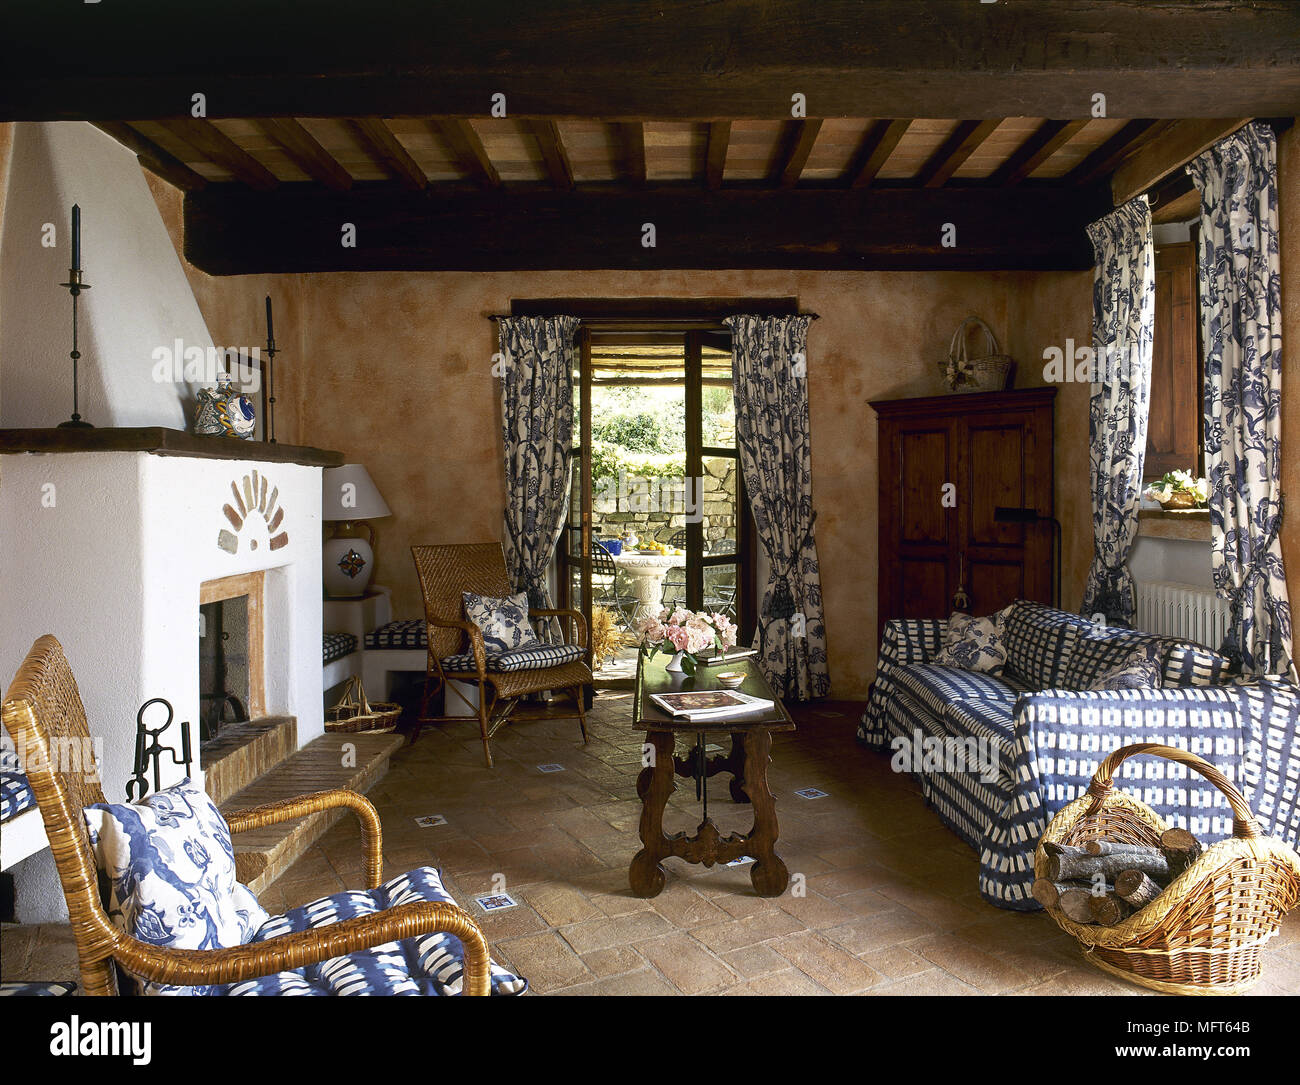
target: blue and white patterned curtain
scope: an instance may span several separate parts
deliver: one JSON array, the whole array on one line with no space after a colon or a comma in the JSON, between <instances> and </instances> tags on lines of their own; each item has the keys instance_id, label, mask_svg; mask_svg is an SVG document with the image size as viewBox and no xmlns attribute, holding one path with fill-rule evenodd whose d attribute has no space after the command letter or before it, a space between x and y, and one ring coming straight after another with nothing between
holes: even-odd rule
<instances>
[{"instance_id":1,"label":"blue and white patterned curtain","mask_svg":"<svg viewBox=\"0 0 1300 1085\"><path fill-rule=\"evenodd\" d=\"M745 315L730 317L723 322L732 332L733 388L737 450L759 538L769 556L770 570L759 613L760 665L779 696L807 700L830 692L818 557L814 538L807 373L806 335L812 316L761 317Z\"/></svg>"},{"instance_id":2,"label":"blue and white patterned curtain","mask_svg":"<svg viewBox=\"0 0 1300 1085\"><path fill-rule=\"evenodd\" d=\"M1284 512L1280 478L1282 341L1275 135L1267 125L1253 123L1220 141L1187 166L1201 195L1199 286L1205 361L1204 411L1206 468L1210 492L1213 578L1219 595L1231 601L1232 619L1224 647L1250 673L1285 673L1293 669L1291 620L1279 533Z\"/></svg>"},{"instance_id":3,"label":"blue and white patterned curtain","mask_svg":"<svg viewBox=\"0 0 1300 1085\"><path fill-rule=\"evenodd\" d=\"M1081 614L1103 614L1108 624L1130 626L1136 610L1134 582L1127 565L1137 531L1147 433L1155 302L1154 252L1150 210L1145 196L1135 198L1087 228L1095 252L1093 334L1095 369L1090 402L1090 478L1093 514L1094 558L1088 573Z\"/></svg>"},{"instance_id":4,"label":"blue and white patterned curtain","mask_svg":"<svg viewBox=\"0 0 1300 1085\"><path fill-rule=\"evenodd\" d=\"M546 581L547 570L566 519L569 505L574 411L573 372L576 361L575 337L580 322L575 316L515 317L499 321L502 382L501 402L506 494L504 548L508 572L518 590L527 590L531 607L551 607Z\"/></svg>"}]
</instances>

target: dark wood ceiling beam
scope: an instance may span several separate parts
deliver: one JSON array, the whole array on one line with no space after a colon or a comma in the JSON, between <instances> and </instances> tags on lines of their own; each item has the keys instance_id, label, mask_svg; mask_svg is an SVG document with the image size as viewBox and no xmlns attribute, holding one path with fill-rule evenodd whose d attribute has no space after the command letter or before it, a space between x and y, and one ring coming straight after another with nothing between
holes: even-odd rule
<instances>
[{"instance_id":1,"label":"dark wood ceiling beam","mask_svg":"<svg viewBox=\"0 0 1300 1085\"><path fill-rule=\"evenodd\" d=\"M870 185L910 126L910 120L903 119L877 121L867 132L847 171L850 188L860 188Z\"/></svg>"},{"instance_id":2,"label":"dark wood ceiling beam","mask_svg":"<svg viewBox=\"0 0 1300 1085\"><path fill-rule=\"evenodd\" d=\"M350 119L350 124L366 150L384 166L390 175L411 190L422 190L428 186L428 179L421 168L384 122L379 117L359 117Z\"/></svg>"},{"instance_id":3,"label":"dark wood ceiling beam","mask_svg":"<svg viewBox=\"0 0 1300 1085\"><path fill-rule=\"evenodd\" d=\"M789 122L793 127L778 163L778 168L775 172L777 183L780 187L787 188L796 185L813 148L822 125L822 119L809 119Z\"/></svg>"},{"instance_id":4,"label":"dark wood ceiling beam","mask_svg":"<svg viewBox=\"0 0 1300 1085\"><path fill-rule=\"evenodd\" d=\"M536 139L541 152L547 173L552 183L556 188L567 190L574 188L572 168L556 123L552 120L538 120L530 123L530 128Z\"/></svg>"},{"instance_id":5,"label":"dark wood ceiling beam","mask_svg":"<svg viewBox=\"0 0 1300 1085\"><path fill-rule=\"evenodd\" d=\"M916 180L922 187L931 188L942 187L992 133L1001 124L1000 120L967 120L959 123L954 131L924 165Z\"/></svg>"},{"instance_id":6,"label":"dark wood ceiling beam","mask_svg":"<svg viewBox=\"0 0 1300 1085\"><path fill-rule=\"evenodd\" d=\"M792 87L845 116L874 116L885 102L894 117L1087 116L1094 93L1104 92L1110 116L1287 116L1300 96L1300 6L1289 0L1039 0L984 4L969 0L829 0L749 5L769 18L737 19L734 5L604 0L598 5L521 4L514 0L439 5L436 20L422 4L371 4L359 20L355 0L314 0L308 25L298 4L227 0L217 21L201 5L179 6L172 0L135 0L130 4L102 4L92 18L69 19L60 4L9 4L5 39L23 44L6 55L0 120L160 118L188 115L195 90L206 93L209 117L306 116L483 116L494 93L506 93L511 116L706 120L718 117L788 119Z\"/></svg>"},{"instance_id":7,"label":"dark wood ceiling beam","mask_svg":"<svg viewBox=\"0 0 1300 1085\"><path fill-rule=\"evenodd\" d=\"M1117 167L1111 178L1113 202L1118 206L1164 180L1215 143L1247 123L1247 118L1175 122L1157 134L1144 139L1141 145Z\"/></svg>"},{"instance_id":8,"label":"dark wood ceiling beam","mask_svg":"<svg viewBox=\"0 0 1300 1085\"><path fill-rule=\"evenodd\" d=\"M1163 130L1172 122L1152 119L1139 119L1128 122L1086 157L1072 170L1063 179L1069 184L1087 184L1112 172L1142 142Z\"/></svg>"},{"instance_id":9,"label":"dark wood ceiling beam","mask_svg":"<svg viewBox=\"0 0 1300 1085\"><path fill-rule=\"evenodd\" d=\"M731 129L731 121L712 121L708 127L708 136L705 181L708 188L712 190L718 190L723 183Z\"/></svg>"},{"instance_id":10,"label":"dark wood ceiling beam","mask_svg":"<svg viewBox=\"0 0 1300 1085\"><path fill-rule=\"evenodd\" d=\"M431 125L436 135L440 136L450 151L459 169L480 186L492 188L500 187L502 183L498 172L473 125L467 120L458 117L432 120Z\"/></svg>"},{"instance_id":11,"label":"dark wood ceiling beam","mask_svg":"<svg viewBox=\"0 0 1300 1085\"><path fill-rule=\"evenodd\" d=\"M1065 145L1089 123L1086 119L1070 120L1048 120L1038 127L1012 155L988 178L989 183L1001 186L1016 185L1028 177Z\"/></svg>"},{"instance_id":12,"label":"dark wood ceiling beam","mask_svg":"<svg viewBox=\"0 0 1300 1085\"><path fill-rule=\"evenodd\" d=\"M956 270L1077 269L1091 267L1092 257L1084 227L1111 207L1104 183L1083 190L1046 186L997 189L979 187L831 189L726 189L715 193L695 187L661 186L635 191L524 189L468 191L451 186L436 199L389 184L357 184L349 194L332 193L315 185L282 186L274 193L255 193L240 185L213 186L185 197L186 259L213 274L388 270L672 269L721 268ZM338 246L338 222L356 224L357 248ZM648 249L639 243L641 222L657 223L657 246ZM941 223L956 230L956 246L945 246Z\"/></svg>"},{"instance_id":13,"label":"dark wood ceiling beam","mask_svg":"<svg viewBox=\"0 0 1300 1085\"><path fill-rule=\"evenodd\" d=\"M96 127L134 153L142 166L183 191L196 191L206 186L206 179L168 152L127 124L113 121L94 122Z\"/></svg>"},{"instance_id":14,"label":"dark wood ceiling beam","mask_svg":"<svg viewBox=\"0 0 1300 1085\"><path fill-rule=\"evenodd\" d=\"M647 175L644 124L637 122L617 124L616 128L621 154L621 181L636 187L640 187L646 185Z\"/></svg>"},{"instance_id":15,"label":"dark wood ceiling beam","mask_svg":"<svg viewBox=\"0 0 1300 1085\"><path fill-rule=\"evenodd\" d=\"M161 121L162 126L211 162L229 171L241 182L259 191L269 191L279 184L277 178L259 161L240 147L209 120L189 117L180 117Z\"/></svg>"},{"instance_id":16,"label":"dark wood ceiling beam","mask_svg":"<svg viewBox=\"0 0 1300 1085\"><path fill-rule=\"evenodd\" d=\"M316 140L306 128L293 118L265 118L257 122L261 130L281 148L293 163L315 180L333 191L347 191L351 187L353 179L346 169Z\"/></svg>"}]
</instances>

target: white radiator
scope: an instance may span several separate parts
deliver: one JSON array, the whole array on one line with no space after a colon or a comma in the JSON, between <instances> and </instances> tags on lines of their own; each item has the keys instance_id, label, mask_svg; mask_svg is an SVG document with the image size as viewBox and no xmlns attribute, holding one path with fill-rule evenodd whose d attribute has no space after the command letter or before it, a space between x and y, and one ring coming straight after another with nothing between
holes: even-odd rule
<instances>
[{"instance_id":1,"label":"white radiator","mask_svg":"<svg viewBox=\"0 0 1300 1085\"><path fill-rule=\"evenodd\" d=\"M1137 602L1136 629L1192 641L1216 649L1220 647L1227 631L1229 620L1228 601L1218 597L1213 589L1173 582L1155 582L1137 584Z\"/></svg>"}]
</instances>

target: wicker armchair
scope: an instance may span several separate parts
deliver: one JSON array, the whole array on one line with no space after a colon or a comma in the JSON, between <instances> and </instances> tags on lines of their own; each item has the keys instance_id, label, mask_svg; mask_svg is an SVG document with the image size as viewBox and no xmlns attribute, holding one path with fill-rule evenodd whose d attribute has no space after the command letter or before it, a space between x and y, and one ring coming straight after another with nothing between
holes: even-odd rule
<instances>
[{"instance_id":1,"label":"wicker armchair","mask_svg":"<svg viewBox=\"0 0 1300 1085\"><path fill-rule=\"evenodd\" d=\"M225 984L290 970L416 935L444 932L459 938L464 946L464 993L478 995L489 994L489 956L484 937L473 919L457 906L430 900L404 904L382 912L240 946L208 950L187 950L159 947L138 940L112 925L99 895L96 866L81 812L85 806L106 801L99 781L78 764L76 772L59 771L58 751L89 738L85 712L72 671L57 638L47 635L38 639L22 664L3 702L3 726L26 751L26 772L40 809L68 906L85 994L110 996L118 992L114 962L129 974L159 983L189 986ZM303 816L325 807L346 806L361 820L368 886L375 889L382 879L381 826L373 804L354 791L327 791L244 810L228 820L232 834Z\"/></svg>"},{"instance_id":2,"label":"wicker armchair","mask_svg":"<svg viewBox=\"0 0 1300 1085\"><path fill-rule=\"evenodd\" d=\"M573 695L584 744L588 741L584 707L585 688L593 683L587 625L580 611L568 609L529 609L529 619L552 618L571 625L574 639L567 642L584 648L584 658L544 668L506 672L491 672L480 628L463 618L463 591L504 598L515 591L508 577L500 543L479 543L413 546L412 553L423 592L428 648L425 691L418 723L461 720L465 717L428 716L429 701L441 690L460 696L447 682L451 681L478 686L478 703L476 709L487 766L494 765L489 739L508 719L522 696L559 689ZM443 660L450 656L473 654L474 668L444 668Z\"/></svg>"}]
</instances>

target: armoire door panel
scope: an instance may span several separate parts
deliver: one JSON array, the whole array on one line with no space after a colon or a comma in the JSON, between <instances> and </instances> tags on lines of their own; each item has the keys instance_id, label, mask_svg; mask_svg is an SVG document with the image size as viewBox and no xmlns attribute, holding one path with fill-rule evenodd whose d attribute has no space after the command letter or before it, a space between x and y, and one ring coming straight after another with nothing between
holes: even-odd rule
<instances>
[{"instance_id":1,"label":"armoire door panel","mask_svg":"<svg viewBox=\"0 0 1300 1085\"><path fill-rule=\"evenodd\" d=\"M899 435L899 485L900 537L903 542L945 543L950 539L948 509L943 504L943 485L950 480L950 444L947 430L903 431Z\"/></svg>"},{"instance_id":2,"label":"armoire door panel","mask_svg":"<svg viewBox=\"0 0 1300 1085\"><path fill-rule=\"evenodd\" d=\"M951 611L951 596L948 577L949 564L946 557L899 556L899 596L901 613L893 616L909 618L938 618L947 617Z\"/></svg>"},{"instance_id":3,"label":"armoire door panel","mask_svg":"<svg viewBox=\"0 0 1300 1085\"><path fill-rule=\"evenodd\" d=\"M978 560L968 561L969 579L970 613L982 616L994 613L1017 599L1026 597L1025 570L1023 562L1018 558L1012 561Z\"/></svg>"},{"instance_id":4,"label":"armoire door panel","mask_svg":"<svg viewBox=\"0 0 1300 1085\"><path fill-rule=\"evenodd\" d=\"M969 425L967 438L968 460L967 486L971 489L966 545L997 545L1018 547L1023 544L1024 529L1017 523L996 523L994 516L997 506L1020 508L1026 506L1026 491L1024 465L1024 431L1022 424L987 426Z\"/></svg>"}]
</instances>

